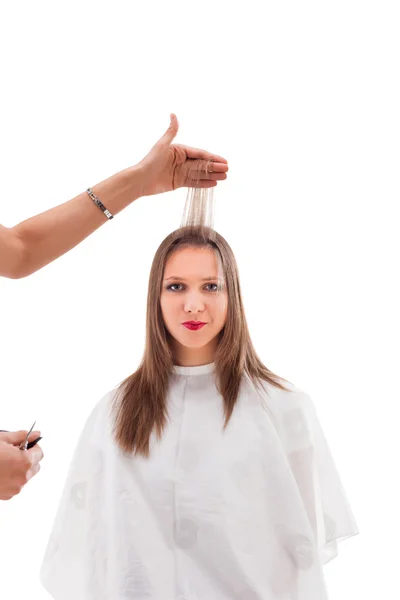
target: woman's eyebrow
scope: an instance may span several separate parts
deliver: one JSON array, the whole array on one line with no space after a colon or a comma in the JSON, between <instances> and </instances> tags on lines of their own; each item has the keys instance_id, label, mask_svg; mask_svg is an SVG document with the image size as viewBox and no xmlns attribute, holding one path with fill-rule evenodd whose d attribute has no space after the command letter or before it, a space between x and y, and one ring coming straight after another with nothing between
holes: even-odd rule
<instances>
[{"instance_id":1,"label":"woman's eyebrow","mask_svg":"<svg viewBox=\"0 0 400 600\"><path fill-rule=\"evenodd\" d=\"M217 280L221 280L221 278L216 276L214 277L210 276L210 277L201 278L200 281L206 281ZM165 281L173 280L186 281L185 278L180 277L176 277L172 276L173 277L169 277L164 280Z\"/></svg>"}]
</instances>

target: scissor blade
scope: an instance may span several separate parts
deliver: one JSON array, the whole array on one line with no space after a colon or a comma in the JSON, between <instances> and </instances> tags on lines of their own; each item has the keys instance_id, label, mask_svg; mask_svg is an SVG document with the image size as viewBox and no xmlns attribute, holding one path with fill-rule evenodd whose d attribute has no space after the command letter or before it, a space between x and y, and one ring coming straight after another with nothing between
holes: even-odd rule
<instances>
[{"instance_id":1,"label":"scissor blade","mask_svg":"<svg viewBox=\"0 0 400 600\"><path fill-rule=\"evenodd\" d=\"M26 449L26 448L30 434L31 434L36 423L36 421L35 421L32 426L27 435L23 443L21 443L20 448L21 449Z\"/></svg>"}]
</instances>

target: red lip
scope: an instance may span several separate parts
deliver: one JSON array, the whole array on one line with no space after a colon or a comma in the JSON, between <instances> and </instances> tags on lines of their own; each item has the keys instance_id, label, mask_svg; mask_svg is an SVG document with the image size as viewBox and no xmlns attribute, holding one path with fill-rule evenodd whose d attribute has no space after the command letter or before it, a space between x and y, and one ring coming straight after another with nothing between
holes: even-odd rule
<instances>
[{"instance_id":1,"label":"red lip","mask_svg":"<svg viewBox=\"0 0 400 600\"><path fill-rule=\"evenodd\" d=\"M205 325L208 323L197 321L188 321L181 324L190 330L196 330L200 329Z\"/></svg>"}]
</instances>

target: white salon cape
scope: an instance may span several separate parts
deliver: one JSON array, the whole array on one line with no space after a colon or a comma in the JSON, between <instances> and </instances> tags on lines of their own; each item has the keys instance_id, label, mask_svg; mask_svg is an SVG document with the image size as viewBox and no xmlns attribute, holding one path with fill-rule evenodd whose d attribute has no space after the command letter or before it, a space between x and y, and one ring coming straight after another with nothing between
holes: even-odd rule
<instances>
[{"instance_id":1,"label":"white salon cape","mask_svg":"<svg viewBox=\"0 0 400 600\"><path fill-rule=\"evenodd\" d=\"M124 454L113 440L110 409L114 391L107 394L94 409L85 426L74 456L41 571L41 581L54 600L326 600L328 596L324 580L323 565L337 555L337 543L359 532L310 396L291 386L285 392L266 383L268 396L257 391L246 376L229 425L224 431L223 401L215 386L212 364L195 367L174 367L168 397L170 419L161 440L152 437L150 459ZM267 403L273 415L264 407Z\"/></svg>"}]
</instances>

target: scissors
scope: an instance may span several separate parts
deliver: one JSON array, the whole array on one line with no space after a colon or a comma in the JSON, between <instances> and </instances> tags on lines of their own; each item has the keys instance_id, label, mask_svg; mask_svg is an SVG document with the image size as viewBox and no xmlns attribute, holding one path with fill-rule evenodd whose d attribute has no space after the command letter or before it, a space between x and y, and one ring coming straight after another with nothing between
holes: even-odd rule
<instances>
[{"instance_id":1,"label":"scissors","mask_svg":"<svg viewBox=\"0 0 400 600\"><path fill-rule=\"evenodd\" d=\"M33 430L34 427L36 423L36 421L35 421L27 435L24 441L19 445L20 450L27 450L28 446L28 439Z\"/></svg>"}]
</instances>

